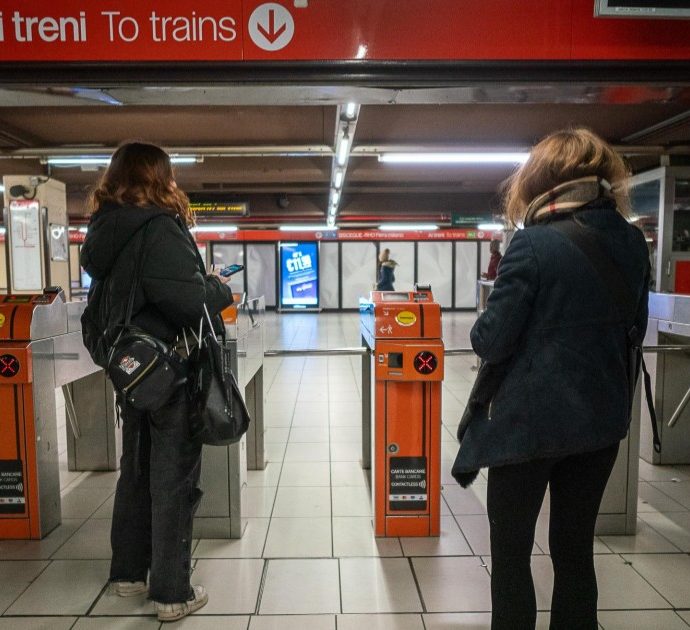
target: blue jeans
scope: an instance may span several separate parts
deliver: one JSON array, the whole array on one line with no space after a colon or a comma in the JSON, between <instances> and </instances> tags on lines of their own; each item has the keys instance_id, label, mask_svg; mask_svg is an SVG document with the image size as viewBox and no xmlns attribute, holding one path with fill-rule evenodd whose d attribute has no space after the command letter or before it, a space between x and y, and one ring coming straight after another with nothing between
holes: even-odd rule
<instances>
[{"instance_id":1,"label":"blue jeans","mask_svg":"<svg viewBox=\"0 0 690 630\"><path fill-rule=\"evenodd\" d=\"M121 472L116 491L111 534L112 558L110 574L110 581L145 581L150 570L149 589L151 600L164 603L174 603L186 601L194 595L190 583L193 516L201 500L202 492L198 487L201 467L201 445L190 439L188 403L184 388L180 388L180 393L161 409L153 413L140 412L125 405L123 412L123 450L121 460Z\"/></svg>"}]
</instances>

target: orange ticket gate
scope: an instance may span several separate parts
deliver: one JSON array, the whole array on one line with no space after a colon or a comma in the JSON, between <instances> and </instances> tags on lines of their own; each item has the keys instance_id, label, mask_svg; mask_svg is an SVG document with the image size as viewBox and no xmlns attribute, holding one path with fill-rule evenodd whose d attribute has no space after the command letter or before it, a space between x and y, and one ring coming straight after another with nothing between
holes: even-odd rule
<instances>
[{"instance_id":1,"label":"orange ticket gate","mask_svg":"<svg viewBox=\"0 0 690 630\"><path fill-rule=\"evenodd\" d=\"M375 535L380 536L436 536L440 534L441 391L444 367L444 348L441 336L441 311L429 289L418 288L411 292L372 292L370 301L361 305L361 331L364 344L371 349L373 365L373 421L371 425L371 461Z\"/></svg>"},{"instance_id":2,"label":"orange ticket gate","mask_svg":"<svg viewBox=\"0 0 690 630\"><path fill-rule=\"evenodd\" d=\"M56 388L90 378L101 369L91 361L81 339L79 316L84 304L65 304L63 290L50 288L42 294L0 295L0 539L40 539L61 523L61 515L57 427ZM73 434L84 439L89 438L88 421L79 429L76 424L71 427Z\"/></svg>"}]
</instances>

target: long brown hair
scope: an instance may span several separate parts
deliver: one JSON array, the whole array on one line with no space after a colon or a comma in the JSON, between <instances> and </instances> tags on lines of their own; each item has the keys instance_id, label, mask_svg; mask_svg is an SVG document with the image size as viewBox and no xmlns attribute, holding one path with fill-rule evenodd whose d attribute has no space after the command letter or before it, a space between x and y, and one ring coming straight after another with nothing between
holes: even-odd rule
<instances>
[{"instance_id":1,"label":"long brown hair","mask_svg":"<svg viewBox=\"0 0 690 630\"><path fill-rule=\"evenodd\" d=\"M140 207L155 206L167 210L172 214L179 214L188 225L194 224L194 217L189 208L189 200L186 194L176 187L171 162L168 154L156 145L139 142L129 142L121 145L113 154L109 165L96 187L91 192L88 199L89 212L94 212L105 203L109 202L121 205L132 205Z\"/></svg>"},{"instance_id":2,"label":"long brown hair","mask_svg":"<svg viewBox=\"0 0 690 630\"><path fill-rule=\"evenodd\" d=\"M534 198L563 183L585 177L595 175L608 181L619 212L624 216L628 216L630 209L629 197L625 181L629 174L629 170L621 156L605 141L589 129L583 128L574 128L555 132L547 136L534 146L526 163L506 181L504 199L504 214L509 223L515 226L523 221L529 204Z\"/></svg>"}]
</instances>

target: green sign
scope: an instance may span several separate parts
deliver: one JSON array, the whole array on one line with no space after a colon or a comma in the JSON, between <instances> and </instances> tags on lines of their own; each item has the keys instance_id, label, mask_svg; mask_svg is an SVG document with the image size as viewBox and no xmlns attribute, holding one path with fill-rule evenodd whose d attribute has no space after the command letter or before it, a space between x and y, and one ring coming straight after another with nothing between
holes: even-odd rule
<instances>
[{"instance_id":1,"label":"green sign","mask_svg":"<svg viewBox=\"0 0 690 630\"><path fill-rule=\"evenodd\" d=\"M453 212L451 218L451 227L477 227L478 224L492 222L492 218L491 215L470 215Z\"/></svg>"}]
</instances>

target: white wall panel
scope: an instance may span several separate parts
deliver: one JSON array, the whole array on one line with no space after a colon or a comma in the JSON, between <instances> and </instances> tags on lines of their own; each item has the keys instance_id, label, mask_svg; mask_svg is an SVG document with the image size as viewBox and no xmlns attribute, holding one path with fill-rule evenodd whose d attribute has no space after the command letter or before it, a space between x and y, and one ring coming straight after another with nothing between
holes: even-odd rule
<instances>
[{"instance_id":1,"label":"white wall panel","mask_svg":"<svg viewBox=\"0 0 690 630\"><path fill-rule=\"evenodd\" d=\"M358 308L360 297L367 297L375 282L376 266L376 249L373 242L343 242L342 247L342 262L343 308Z\"/></svg>"},{"instance_id":2,"label":"white wall panel","mask_svg":"<svg viewBox=\"0 0 690 630\"><path fill-rule=\"evenodd\" d=\"M487 241L482 241L480 244L480 254L481 258L480 263L480 273L486 273L488 269L490 258L490 243Z\"/></svg>"},{"instance_id":3,"label":"white wall panel","mask_svg":"<svg viewBox=\"0 0 690 630\"><path fill-rule=\"evenodd\" d=\"M213 260L212 264L216 265L225 266L233 264L238 264L245 265L243 248L243 244L233 243L235 244L217 243L213 243ZM230 281L230 285L234 293L244 293L244 278L245 270L232 276Z\"/></svg>"},{"instance_id":4,"label":"white wall panel","mask_svg":"<svg viewBox=\"0 0 690 630\"><path fill-rule=\"evenodd\" d=\"M435 301L445 308L452 308L452 241L440 242L418 242L417 279L420 284L430 284L432 289Z\"/></svg>"},{"instance_id":5,"label":"white wall panel","mask_svg":"<svg viewBox=\"0 0 690 630\"><path fill-rule=\"evenodd\" d=\"M398 263L394 273L395 277L394 288L399 291L409 291L413 290L414 282L414 243L402 241L400 242L390 242L382 241L380 244L380 253L386 248L390 248L390 257Z\"/></svg>"},{"instance_id":6,"label":"white wall panel","mask_svg":"<svg viewBox=\"0 0 690 630\"><path fill-rule=\"evenodd\" d=\"M321 308L328 308L335 309L339 308L339 292L338 288L339 278L338 242L322 242L320 245L319 255L320 277L319 283L320 299L320 304Z\"/></svg>"},{"instance_id":7,"label":"white wall panel","mask_svg":"<svg viewBox=\"0 0 690 630\"><path fill-rule=\"evenodd\" d=\"M271 307L276 306L276 252L274 244L253 244L249 243L247 246L247 261L246 268L248 287L248 294L250 298L264 296L266 306Z\"/></svg>"},{"instance_id":8,"label":"white wall panel","mask_svg":"<svg viewBox=\"0 0 690 630\"><path fill-rule=\"evenodd\" d=\"M476 308L476 301L477 263L477 242L456 242L455 289L455 308Z\"/></svg>"}]
</instances>

